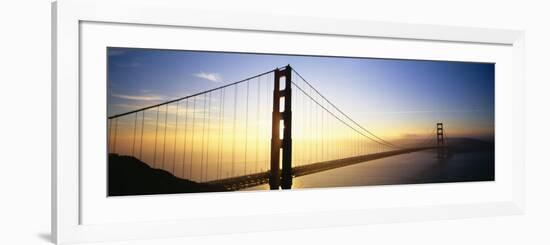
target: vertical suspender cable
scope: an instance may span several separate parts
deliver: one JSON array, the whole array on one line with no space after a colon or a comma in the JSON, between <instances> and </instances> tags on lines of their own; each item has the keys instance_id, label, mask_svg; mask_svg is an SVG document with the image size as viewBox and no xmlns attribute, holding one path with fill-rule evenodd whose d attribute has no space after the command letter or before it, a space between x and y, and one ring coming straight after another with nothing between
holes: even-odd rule
<instances>
[{"instance_id":1,"label":"vertical suspender cable","mask_svg":"<svg viewBox=\"0 0 550 245\"><path fill-rule=\"evenodd\" d=\"M137 123L137 113L136 111L134 121L133 134L132 151L132 156L135 157L134 152L135 154L135 147L136 135L137 129L136 131Z\"/></svg>"},{"instance_id":2,"label":"vertical suspender cable","mask_svg":"<svg viewBox=\"0 0 550 245\"><path fill-rule=\"evenodd\" d=\"M258 172L259 162L259 136L260 116L260 102L261 80L259 76L257 83L257 100L256 105L257 109L256 114L256 140L255 145L256 149L255 158L255 170L256 174Z\"/></svg>"},{"instance_id":3,"label":"vertical suspender cable","mask_svg":"<svg viewBox=\"0 0 550 245\"><path fill-rule=\"evenodd\" d=\"M309 117L308 115L309 121L309 127L308 129L310 133L309 138L309 143L308 141L309 147L309 162L310 164L314 162L313 157L313 145L314 141L313 132L313 104L311 100L309 99L308 98L309 110ZM310 90L311 92L311 87Z\"/></svg>"},{"instance_id":4,"label":"vertical suspender cable","mask_svg":"<svg viewBox=\"0 0 550 245\"><path fill-rule=\"evenodd\" d=\"M328 129L327 133L328 135L328 141L329 145L328 150L328 155L329 161L332 157L332 151L334 147L334 142L332 136L333 132L334 134L334 130L332 127L332 117L330 116L329 115L327 119Z\"/></svg>"},{"instance_id":5,"label":"vertical suspender cable","mask_svg":"<svg viewBox=\"0 0 550 245\"><path fill-rule=\"evenodd\" d=\"M325 112L323 108L321 108L321 145L321 161L324 161L325 159L325 128L324 130L325 124Z\"/></svg>"},{"instance_id":6,"label":"vertical suspender cable","mask_svg":"<svg viewBox=\"0 0 550 245\"><path fill-rule=\"evenodd\" d=\"M246 116L245 123L245 136L244 155L244 175L246 175L247 171L247 165L248 137L248 118L249 112L248 114L249 106L249 81L247 81L246 84L246 107L245 118Z\"/></svg>"},{"instance_id":7,"label":"vertical suspender cable","mask_svg":"<svg viewBox=\"0 0 550 245\"><path fill-rule=\"evenodd\" d=\"M157 145L158 129L158 124L159 110L160 106L158 107L157 108L156 121L155 126L156 124L155 137L154 154L153 162L153 166L157 167L156 166L156 153Z\"/></svg>"},{"instance_id":8,"label":"vertical suspender cable","mask_svg":"<svg viewBox=\"0 0 550 245\"><path fill-rule=\"evenodd\" d=\"M206 101L207 103L206 97L207 99L206 94L204 94L203 105L202 113L203 117L202 128L201 145L201 149L200 168L200 180L202 183L203 177L203 169L204 149L205 138L206 118Z\"/></svg>"},{"instance_id":9,"label":"vertical suspender cable","mask_svg":"<svg viewBox=\"0 0 550 245\"><path fill-rule=\"evenodd\" d=\"M222 164L223 150L224 130L224 116L225 118L224 112L225 88L222 88L220 92L220 118L219 116L220 128L219 126L221 133L220 138L218 144L218 157L217 164L218 168L217 173L217 178L220 179L221 177L221 170Z\"/></svg>"},{"instance_id":10,"label":"vertical suspender cable","mask_svg":"<svg viewBox=\"0 0 550 245\"><path fill-rule=\"evenodd\" d=\"M187 147L186 149L187 143L187 133L188 135L187 128L188 124L187 122L189 105L189 99L184 100L186 101L184 112L184 125L185 123L184 130L184 145L183 149L182 166L182 177L185 178L185 166Z\"/></svg>"},{"instance_id":11,"label":"vertical suspender cable","mask_svg":"<svg viewBox=\"0 0 550 245\"><path fill-rule=\"evenodd\" d=\"M291 122L294 124L292 128L293 132L292 135L296 135L294 137L299 140L297 144L292 143L292 147L296 149L297 150L292 150L292 155L296 155L296 156L292 162L293 165L296 166L300 165L302 163L302 159L300 159L302 154L302 150L300 149L302 144L301 142L302 136L302 127L301 129L303 115L302 117L297 117L292 119L295 121ZM291 91L293 92L292 98L294 101L293 103L292 101L293 111L299 112L297 114L295 113L294 115L302 115L302 108L298 96L298 91L296 90Z\"/></svg>"},{"instance_id":12,"label":"vertical suspender cable","mask_svg":"<svg viewBox=\"0 0 550 245\"><path fill-rule=\"evenodd\" d=\"M190 173L190 179L192 179L193 178L192 173L193 162L194 148L195 143L194 140L195 123L196 107L196 100L197 96L193 97L193 116L192 123L191 138L191 142L190 161L190 170L189 175Z\"/></svg>"},{"instance_id":13,"label":"vertical suspender cable","mask_svg":"<svg viewBox=\"0 0 550 245\"><path fill-rule=\"evenodd\" d=\"M231 174L232 178L234 176L235 166L235 162L236 142L236 128L237 108L237 99L238 89L238 85L235 85L234 100L233 126L233 132L232 156L232 161Z\"/></svg>"},{"instance_id":14,"label":"vertical suspender cable","mask_svg":"<svg viewBox=\"0 0 550 245\"><path fill-rule=\"evenodd\" d=\"M306 106L307 100L306 102L306 98L303 94L301 97L302 103L302 116L304 117L302 121L302 131L303 129L302 138L302 151L303 149L302 156L302 165L308 164L307 163L307 159L306 150L308 150L308 146L307 139L308 138L307 131L307 122L308 118L306 116L307 109Z\"/></svg>"},{"instance_id":15,"label":"vertical suspender cable","mask_svg":"<svg viewBox=\"0 0 550 245\"><path fill-rule=\"evenodd\" d=\"M139 158L142 159L143 142L144 125L145 113L145 109L142 113L142 123L141 128L140 145L140 149Z\"/></svg>"},{"instance_id":16,"label":"vertical suspender cable","mask_svg":"<svg viewBox=\"0 0 550 245\"><path fill-rule=\"evenodd\" d=\"M162 165L163 170L165 167L165 163L166 145L167 128L167 124L168 114L169 104L166 104L165 115L164 129L163 146L163 150Z\"/></svg>"},{"instance_id":17,"label":"vertical suspender cable","mask_svg":"<svg viewBox=\"0 0 550 245\"><path fill-rule=\"evenodd\" d=\"M172 172L175 176L176 175L175 171L176 161L177 143L178 133L178 125L179 111L179 107L180 101L177 101L176 108L176 116L175 125L176 123L175 129L174 138L173 157Z\"/></svg>"},{"instance_id":18,"label":"vertical suspender cable","mask_svg":"<svg viewBox=\"0 0 550 245\"><path fill-rule=\"evenodd\" d=\"M207 129L206 148L206 156L205 165L206 163L205 170L205 178L207 182L208 180L208 173L209 155L210 132L211 126L210 128L211 106L211 101L212 93L209 93L208 96L208 118L207 123L208 127Z\"/></svg>"},{"instance_id":19,"label":"vertical suspender cable","mask_svg":"<svg viewBox=\"0 0 550 245\"><path fill-rule=\"evenodd\" d=\"M321 158L319 157L320 155L320 149L319 149L321 145L319 141L320 137L319 136L320 127L319 126L321 120L320 120L319 113L320 115L319 110L316 105L315 108L315 160L316 162L320 162Z\"/></svg>"}]
</instances>

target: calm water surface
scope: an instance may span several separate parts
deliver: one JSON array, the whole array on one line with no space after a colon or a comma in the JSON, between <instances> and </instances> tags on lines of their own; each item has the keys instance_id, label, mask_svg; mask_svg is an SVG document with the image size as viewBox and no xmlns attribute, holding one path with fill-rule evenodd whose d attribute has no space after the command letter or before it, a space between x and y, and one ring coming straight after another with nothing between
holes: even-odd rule
<instances>
[{"instance_id":1,"label":"calm water surface","mask_svg":"<svg viewBox=\"0 0 550 245\"><path fill-rule=\"evenodd\" d=\"M294 178L292 188L309 188L332 187L360 186L398 184L430 183L451 182L476 181L490 181L494 180L494 152L474 152L454 154L451 158L443 160L437 160L435 151L421 151L361 163L341 168L326 171L310 175ZM270 189L267 184L248 189L249 190L257 190Z\"/></svg>"}]
</instances>

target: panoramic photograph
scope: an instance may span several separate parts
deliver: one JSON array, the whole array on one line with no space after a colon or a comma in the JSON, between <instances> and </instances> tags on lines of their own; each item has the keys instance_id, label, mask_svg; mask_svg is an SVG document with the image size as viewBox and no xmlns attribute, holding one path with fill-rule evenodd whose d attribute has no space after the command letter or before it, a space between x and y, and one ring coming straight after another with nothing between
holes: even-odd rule
<instances>
[{"instance_id":1,"label":"panoramic photograph","mask_svg":"<svg viewBox=\"0 0 550 245\"><path fill-rule=\"evenodd\" d=\"M495 63L300 55L109 47L106 51L107 67L107 196L116 196L274 190L485 181L495 181Z\"/></svg>"}]
</instances>

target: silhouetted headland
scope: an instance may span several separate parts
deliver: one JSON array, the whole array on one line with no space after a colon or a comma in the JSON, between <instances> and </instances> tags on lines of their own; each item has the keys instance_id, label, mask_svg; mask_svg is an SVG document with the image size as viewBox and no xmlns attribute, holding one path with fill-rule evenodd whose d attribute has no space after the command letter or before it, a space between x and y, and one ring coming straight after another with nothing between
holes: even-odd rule
<instances>
[{"instance_id":1,"label":"silhouetted headland","mask_svg":"<svg viewBox=\"0 0 550 245\"><path fill-rule=\"evenodd\" d=\"M213 192L228 191L222 186L199 183L179 178L164 170L151 168L145 163L131 156L122 156L114 154L110 154L108 164L108 192L109 196L141 195L156 194L192 193L199 192Z\"/></svg>"}]
</instances>

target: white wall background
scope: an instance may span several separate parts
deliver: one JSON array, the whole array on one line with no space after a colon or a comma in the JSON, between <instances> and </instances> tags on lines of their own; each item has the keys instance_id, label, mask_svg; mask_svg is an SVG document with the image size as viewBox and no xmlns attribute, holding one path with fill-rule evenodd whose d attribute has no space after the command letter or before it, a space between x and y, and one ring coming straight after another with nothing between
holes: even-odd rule
<instances>
[{"instance_id":1,"label":"white wall background","mask_svg":"<svg viewBox=\"0 0 550 245\"><path fill-rule=\"evenodd\" d=\"M527 214L520 216L441 221L289 231L283 231L150 241L118 243L117 244L279 244L287 242L291 244L527 244L550 244L550 161L547 157L550 121L550 85L550 16L547 1L460 0L456 1L430 0L397 0L353 1L349 0L315 1L282 0L268 1L244 1L238 0L224 1L196 0L189 2L191 8L251 11L270 13L345 18L484 27L525 29L527 42ZM0 9L0 225L0 244L48 244L50 227L50 0L13 0L2 2Z\"/></svg>"}]
</instances>

